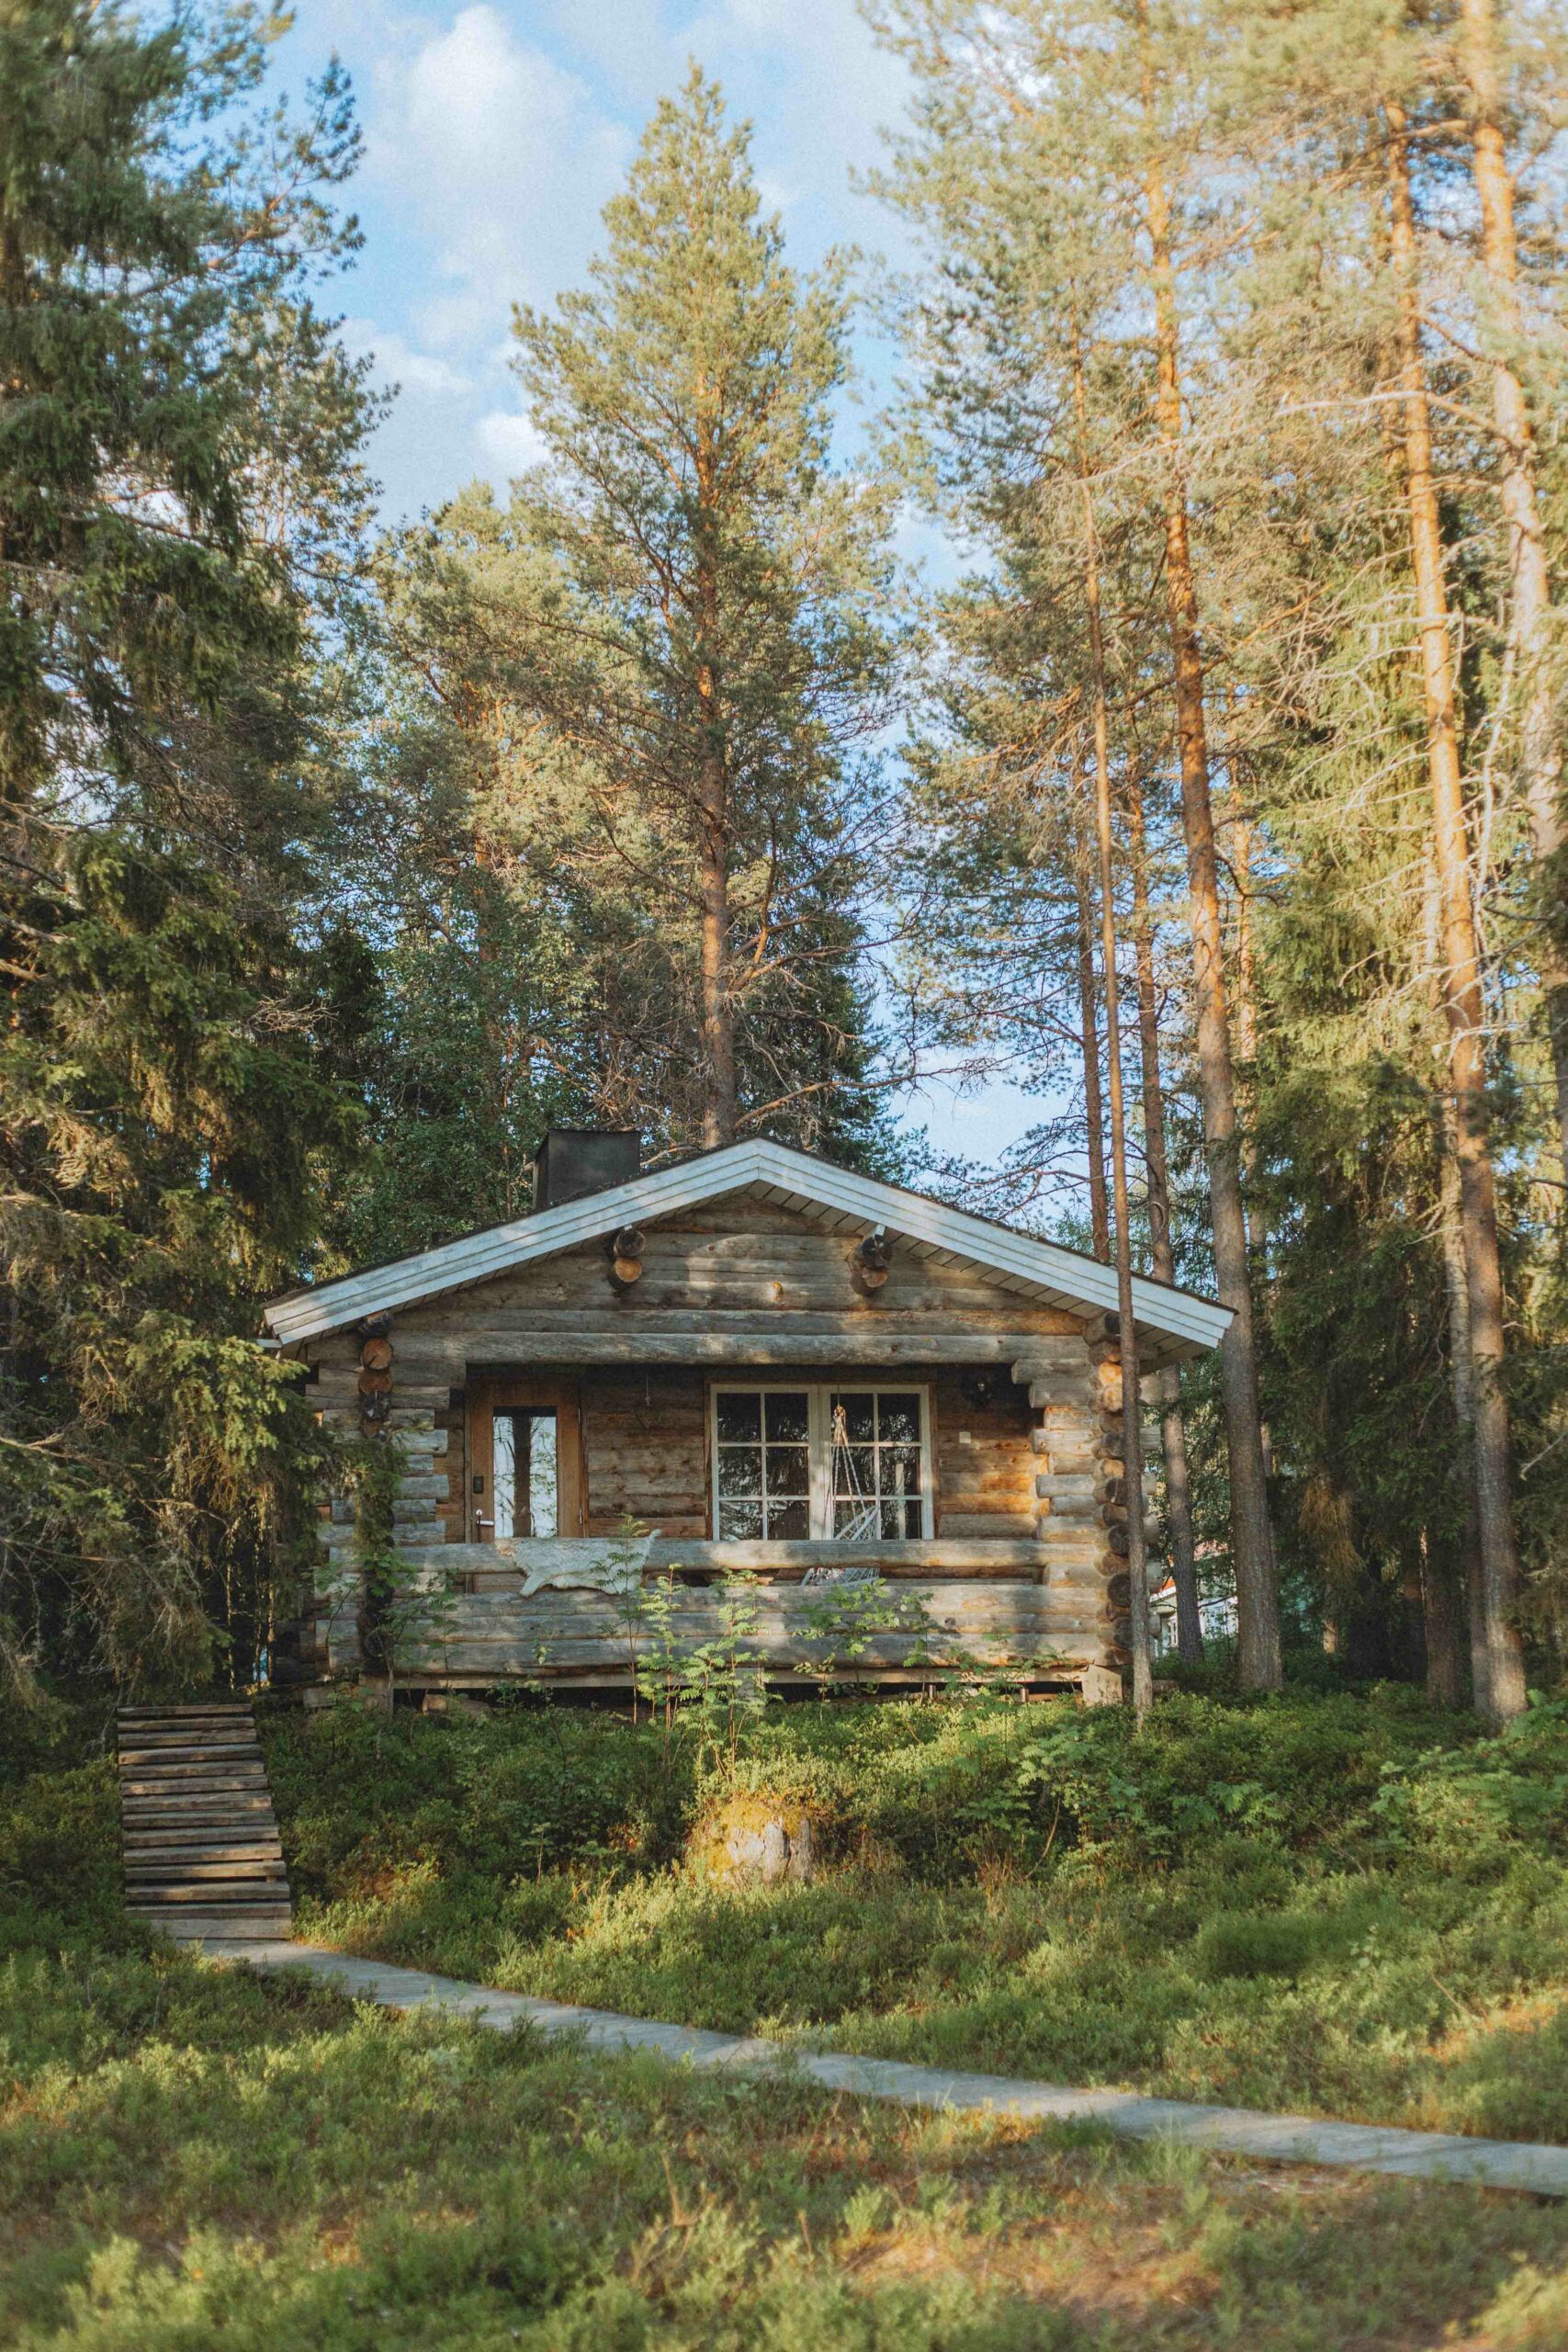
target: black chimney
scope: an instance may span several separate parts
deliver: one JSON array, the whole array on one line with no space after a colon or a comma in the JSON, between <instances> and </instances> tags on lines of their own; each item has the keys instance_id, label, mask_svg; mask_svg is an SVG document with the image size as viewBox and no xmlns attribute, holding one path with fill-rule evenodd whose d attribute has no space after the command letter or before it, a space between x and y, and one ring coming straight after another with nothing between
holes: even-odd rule
<instances>
[{"instance_id":1,"label":"black chimney","mask_svg":"<svg viewBox=\"0 0 1568 2352\"><path fill-rule=\"evenodd\" d=\"M631 1180L640 1172L640 1136L637 1131L555 1127L548 1130L534 1159L534 1210L547 1209Z\"/></svg>"}]
</instances>

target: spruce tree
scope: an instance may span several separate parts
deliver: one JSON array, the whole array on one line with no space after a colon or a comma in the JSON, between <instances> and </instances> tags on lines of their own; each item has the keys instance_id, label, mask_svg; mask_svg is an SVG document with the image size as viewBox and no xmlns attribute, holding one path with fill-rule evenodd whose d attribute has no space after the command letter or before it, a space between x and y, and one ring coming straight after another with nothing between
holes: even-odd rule
<instances>
[{"instance_id":1,"label":"spruce tree","mask_svg":"<svg viewBox=\"0 0 1568 2352\"><path fill-rule=\"evenodd\" d=\"M7 1020L0 1046L6 1291L0 1634L10 1679L93 1663L124 1682L208 1666L223 1587L251 1581L240 1671L249 1674L272 1606L264 1543L299 1483L286 1474L310 1441L302 1399L254 1343L255 1295L308 1263L322 1172L347 1142L353 1117L330 1068L323 997L296 922L323 811L312 763L312 678L330 598L349 586L364 489L356 458L367 418L362 385L312 302L311 284L353 245L328 206L356 150L345 91L334 73L312 95L304 120L257 100L276 24L241 6L152 23L136 9L32 0L0 17L0 841Z\"/></svg>"}]
</instances>

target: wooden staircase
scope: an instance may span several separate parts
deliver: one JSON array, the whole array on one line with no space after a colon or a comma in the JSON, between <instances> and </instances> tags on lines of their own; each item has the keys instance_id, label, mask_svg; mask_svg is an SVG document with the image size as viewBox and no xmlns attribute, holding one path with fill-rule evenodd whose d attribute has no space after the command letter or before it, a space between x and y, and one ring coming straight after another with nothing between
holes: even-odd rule
<instances>
[{"instance_id":1,"label":"wooden staircase","mask_svg":"<svg viewBox=\"0 0 1568 2352\"><path fill-rule=\"evenodd\" d=\"M126 1908L129 1914L177 1940L273 1940L291 1934L289 1888L252 1708L242 1702L185 1706L121 1708L117 1726Z\"/></svg>"}]
</instances>

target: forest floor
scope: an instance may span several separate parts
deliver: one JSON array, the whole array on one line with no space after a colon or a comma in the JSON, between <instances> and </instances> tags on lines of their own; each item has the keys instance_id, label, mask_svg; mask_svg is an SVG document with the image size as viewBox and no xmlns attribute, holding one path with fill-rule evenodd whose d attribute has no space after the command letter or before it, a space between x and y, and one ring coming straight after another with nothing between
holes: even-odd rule
<instances>
[{"instance_id":1,"label":"forest floor","mask_svg":"<svg viewBox=\"0 0 1568 2352\"><path fill-rule=\"evenodd\" d=\"M1118 2144L1098 2132L896 2112L774 2080L710 2080L429 2017L389 2017L300 1983L257 1980L150 1946L118 1912L113 1770L83 1755L80 1720L14 1763L1 1795L0 2341L73 2352L302 2346L777 2347L777 2352L1208 2346L1527 2350L1568 2338L1568 2211L1527 2199ZM282 1718L267 1737L305 1933L462 1973L694 2023L749 2026L1024 2071L1399 2120L1561 2140L1568 1960L1561 1844L1568 1730L1551 1710L1501 1747L1378 1693L1244 1708L1182 1699L1139 1744L1120 1718L1000 1707L793 1710L750 1730L737 1763L606 1718L517 1713L487 1724ZM694 1881L677 1858L693 1815L738 1781L813 1804L829 1864L816 1885L741 1894ZM1359 2049L1371 2087L1337 2100Z\"/></svg>"}]
</instances>

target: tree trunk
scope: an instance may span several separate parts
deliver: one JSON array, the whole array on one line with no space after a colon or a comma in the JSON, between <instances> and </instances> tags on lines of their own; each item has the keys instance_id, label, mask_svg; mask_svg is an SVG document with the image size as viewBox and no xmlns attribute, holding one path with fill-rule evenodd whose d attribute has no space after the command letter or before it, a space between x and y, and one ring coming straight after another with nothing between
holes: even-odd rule
<instances>
[{"instance_id":1,"label":"tree trunk","mask_svg":"<svg viewBox=\"0 0 1568 2352\"><path fill-rule=\"evenodd\" d=\"M1141 1721L1153 1704L1149 1595L1145 1550L1141 1381L1134 1315L1125 1114L1120 1045L1120 1011L1106 692L1096 523L1088 454L1081 353L1075 336L1074 374L1085 526L1084 590L1089 640L1092 687L1096 815L1112 1175L1114 1193L1119 1347L1122 1377L1122 1475L1126 1501L1134 1705Z\"/></svg>"},{"instance_id":2,"label":"tree trunk","mask_svg":"<svg viewBox=\"0 0 1568 2352\"><path fill-rule=\"evenodd\" d=\"M704 1097L703 1142L707 1148L732 1144L736 1137L737 1108L733 1003L730 991L729 812L723 705L714 651L718 640L718 580L713 540L716 472L711 419L701 426L697 467L698 490L696 598L702 635L696 673L701 730L697 802L697 830Z\"/></svg>"},{"instance_id":3,"label":"tree trunk","mask_svg":"<svg viewBox=\"0 0 1568 2352\"><path fill-rule=\"evenodd\" d=\"M1434 1559L1425 1529L1421 1533L1419 1597L1424 1636L1426 1690L1435 1703L1451 1707L1461 1706L1463 1695L1458 1599L1453 1583L1444 1566Z\"/></svg>"},{"instance_id":4,"label":"tree trunk","mask_svg":"<svg viewBox=\"0 0 1568 2352\"><path fill-rule=\"evenodd\" d=\"M1254 938L1251 907L1251 875L1252 827L1246 815L1237 814L1230 823L1232 865L1236 892L1235 1022L1234 1025L1236 1057L1243 1074L1238 1090L1246 1114L1242 1155L1244 1183L1255 1185L1257 1171L1256 1114L1258 1035ZM1247 1204L1249 1243L1260 1269L1266 1261L1268 1240L1267 1218L1255 1197Z\"/></svg>"},{"instance_id":5,"label":"tree trunk","mask_svg":"<svg viewBox=\"0 0 1568 2352\"><path fill-rule=\"evenodd\" d=\"M1103 1107L1100 1076L1097 989L1093 951L1093 911L1089 884L1088 849L1074 809L1073 872L1077 910L1077 965L1092 1250L1095 1258L1109 1263L1111 1253Z\"/></svg>"},{"instance_id":6,"label":"tree trunk","mask_svg":"<svg viewBox=\"0 0 1568 2352\"><path fill-rule=\"evenodd\" d=\"M1484 1008L1469 876L1469 846L1460 754L1439 513L1433 468L1429 413L1420 342L1416 245L1404 113L1397 104L1387 101L1391 253L1398 296L1406 494L1419 624L1443 972L1444 1007L1449 1031L1472 1363L1474 1375L1473 1425L1487 1657L1486 1713L1497 1722L1519 1713L1527 1702L1522 1643L1515 1622L1520 1578L1513 1526L1509 1426L1504 1389L1504 1307L1494 1175L1487 1137L1483 1029Z\"/></svg>"},{"instance_id":7,"label":"tree trunk","mask_svg":"<svg viewBox=\"0 0 1568 2352\"><path fill-rule=\"evenodd\" d=\"M705 775L699 820L701 931L702 1033L705 1091L702 1141L710 1148L735 1142L737 1110L733 1014L729 993L729 927L727 810L722 767L715 761L713 775Z\"/></svg>"},{"instance_id":8,"label":"tree trunk","mask_svg":"<svg viewBox=\"0 0 1568 2352\"><path fill-rule=\"evenodd\" d=\"M1146 848L1142 782L1134 769L1128 776L1127 796L1134 903L1134 924L1152 1270L1157 1281L1174 1283L1175 1265L1169 1224L1169 1187L1152 931L1147 888ZM1172 1577L1176 1592L1178 1655L1186 1664L1202 1663L1203 1652L1188 1460L1179 1372L1168 1365L1158 1375Z\"/></svg>"},{"instance_id":9,"label":"tree trunk","mask_svg":"<svg viewBox=\"0 0 1568 2352\"><path fill-rule=\"evenodd\" d=\"M1219 1354L1229 1470L1231 1547L1237 1600L1239 1678L1244 1688L1279 1689L1282 1681L1278 1601L1269 1529L1256 1341L1238 1152L1235 1097L1227 1008L1196 592L1190 548L1169 206L1160 163L1151 145L1145 185L1156 330L1156 412L1164 469L1167 604L1173 662L1194 965L1197 1062L1218 1291L1233 1317ZM1145 117L1153 118L1153 71L1145 47L1144 73ZM1139 0L1140 30L1147 29L1145 0Z\"/></svg>"},{"instance_id":10,"label":"tree trunk","mask_svg":"<svg viewBox=\"0 0 1568 2352\"><path fill-rule=\"evenodd\" d=\"M1545 922L1538 949L1555 1090L1560 1144L1568 1170L1568 959L1545 902L1561 885L1552 866L1564 848L1562 755L1553 724L1548 651L1551 597L1545 536L1537 487L1535 442L1523 387L1510 360L1521 336L1514 187L1504 140L1493 0L1461 0L1461 53L1472 109L1472 173L1482 220L1483 254L1494 306L1488 338L1496 354L1491 364L1494 414L1501 447L1503 512L1507 526L1512 600L1511 633L1523 697L1521 752L1531 846Z\"/></svg>"},{"instance_id":11,"label":"tree trunk","mask_svg":"<svg viewBox=\"0 0 1568 2352\"><path fill-rule=\"evenodd\" d=\"M1489 1659L1474 1455L1474 1377L1471 1352L1468 1284L1466 1276L1459 1165L1452 1148L1452 1106L1440 1105L1437 1136L1442 1255L1450 1348L1450 1378L1461 1442L1465 1506L1462 1553L1472 1698L1477 1712L1490 1717Z\"/></svg>"}]
</instances>

